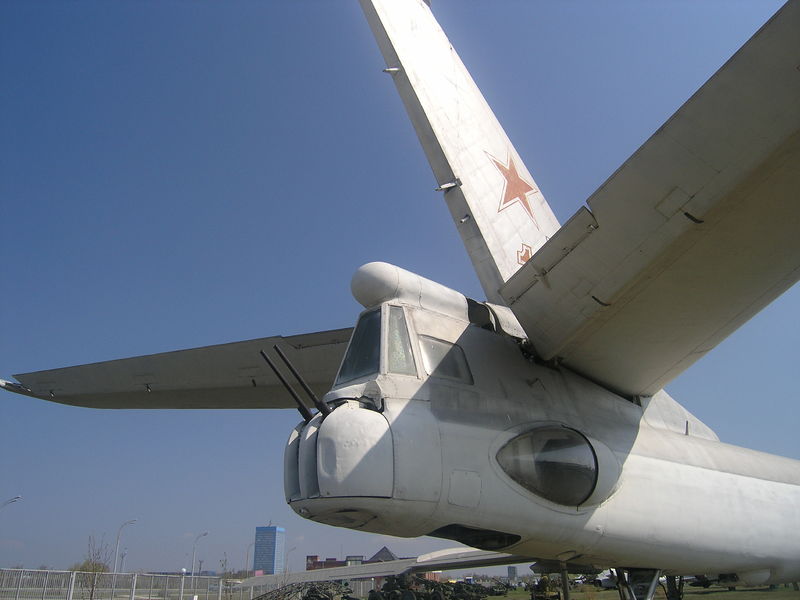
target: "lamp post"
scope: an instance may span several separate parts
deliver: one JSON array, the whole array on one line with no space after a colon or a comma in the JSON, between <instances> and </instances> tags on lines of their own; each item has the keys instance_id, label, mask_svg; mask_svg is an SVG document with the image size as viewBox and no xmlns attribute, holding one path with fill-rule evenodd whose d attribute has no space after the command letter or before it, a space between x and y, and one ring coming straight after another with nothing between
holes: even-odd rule
<instances>
[{"instance_id":1,"label":"lamp post","mask_svg":"<svg viewBox=\"0 0 800 600\"><path fill-rule=\"evenodd\" d=\"M251 542L247 547L245 565L245 573L246 577L249 577L250 567L249 559L250 555L250 550L255 544L255 542Z\"/></svg>"},{"instance_id":2,"label":"lamp post","mask_svg":"<svg viewBox=\"0 0 800 600\"><path fill-rule=\"evenodd\" d=\"M121 525L118 531L116 542L114 560L114 573L118 572L117 571L117 562L121 535L122 531L125 526L130 525L136 523L137 519L133 519L125 522Z\"/></svg>"},{"instance_id":3,"label":"lamp post","mask_svg":"<svg viewBox=\"0 0 800 600\"><path fill-rule=\"evenodd\" d=\"M180 590L179 595L180 593L179 600L183 600L184 595L185 577L186 573L186 569L185 567L181 569Z\"/></svg>"},{"instance_id":4,"label":"lamp post","mask_svg":"<svg viewBox=\"0 0 800 600\"><path fill-rule=\"evenodd\" d=\"M0 509L8 505L18 501L22 499L23 498L20 494L16 496L11 498L5 501L0 505Z\"/></svg>"},{"instance_id":5,"label":"lamp post","mask_svg":"<svg viewBox=\"0 0 800 600\"><path fill-rule=\"evenodd\" d=\"M200 534L195 538L193 545L192 559L191 568L191 584L192 590L194 587L194 574L196 551L196 545L200 538L204 537L208 535L208 531Z\"/></svg>"},{"instance_id":6,"label":"lamp post","mask_svg":"<svg viewBox=\"0 0 800 600\"><path fill-rule=\"evenodd\" d=\"M288 573L290 572L289 565L289 556L296 548L296 546L294 546L287 551L286 550L284 568L284 573Z\"/></svg>"}]
</instances>

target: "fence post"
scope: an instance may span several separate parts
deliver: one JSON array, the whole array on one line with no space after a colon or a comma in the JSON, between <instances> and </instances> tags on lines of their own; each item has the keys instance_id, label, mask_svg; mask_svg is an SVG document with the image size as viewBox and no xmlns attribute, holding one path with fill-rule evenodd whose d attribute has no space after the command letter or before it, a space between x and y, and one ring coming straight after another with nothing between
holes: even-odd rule
<instances>
[{"instance_id":1,"label":"fence post","mask_svg":"<svg viewBox=\"0 0 800 600\"><path fill-rule=\"evenodd\" d=\"M71 572L66 600L73 600L74 589L77 572Z\"/></svg>"},{"instance_id":2,"label":"fence post","mask_svg":"<svg viewBox=\"0 0 800 600\"><path fill-rule=\"evenodd\" d=\"M43 589L41 598L44 600L46 595L48 579L49 571L46 571L45 574L43 585Z\"/></svg>"},{"instance_id":3,"label":"fence post","mask_svg":"<svg viewBox=\"0 0 800 600\"><path fill-rule=\"evenodd\" d=\"M217 600L222 600L222 594L223 580L221 577L218 581L218 593Z\"/></svg>"},{"instance_id":4,"label":"fence post","mask_svg":"<svg viewBox=\"0 0 800 600\"><path fill-rule=\"evenodd\" d=\"M16 592L15 600L19 600L22 583L24 575L24 569L19 570L19 579Z\"/></svg>"},{"instance_id":5,"label":"fence post","mask_svg":"<svg viewBox=\"0 0 800 600\"><path fill-rule=\"evenodd\" d=\"M135 600L135 594L137 582L137 574L134 573L132 576L130 593L129 600Z\"/></svg>"}]
</instances>

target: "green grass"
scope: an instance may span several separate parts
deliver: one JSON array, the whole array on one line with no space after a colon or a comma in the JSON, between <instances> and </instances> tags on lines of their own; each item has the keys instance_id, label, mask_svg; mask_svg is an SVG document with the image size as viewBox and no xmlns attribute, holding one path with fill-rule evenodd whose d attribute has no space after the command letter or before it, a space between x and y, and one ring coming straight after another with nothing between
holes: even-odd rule
<instances>
[{"instance_id":1,"label":"green grass","mask_svg":"<svg viewBox=\"0 0 800 600\"><path fill-rule=\"evenodd\" d=\"M739 587L735 590L729 591L724 587L712 586L708 588L704 588L685 586L684 591L684 600L800 600L800 592L794 590L792 586L779 585L777 589L771 590L767 587L759 587L755 588ZM600 590L591 586L581 586L572 589L570 594L571 600L619 600L619 593L615 590ZM529 592L520 590L510 592L506 598L510 600L529 600L530 596ZM659 587L657 591L655 600L665 600L664 590ZM496 599L502 600L503 596Z\"/></svg>"}]
</instances>

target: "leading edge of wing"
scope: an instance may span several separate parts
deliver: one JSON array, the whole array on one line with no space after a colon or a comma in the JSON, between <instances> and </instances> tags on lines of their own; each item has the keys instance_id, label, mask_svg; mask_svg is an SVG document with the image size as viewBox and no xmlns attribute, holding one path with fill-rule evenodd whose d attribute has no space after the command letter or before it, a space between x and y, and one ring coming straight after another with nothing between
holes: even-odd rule
<instances>
[{"instance_id":1,"label":"leading edge of wing","mask_svg":"<svg viewBox=\"0 0 800 600\"><path fill-rule=\"evenodd\" d=\"M268 352L277 344L314 391L320 396L330 389L352 332L352 328L346 328L286 337L277 336L108 361L15 375L18 383L0 381L0 387L9 391L50 401L82 407L124 409L223 409L290 408L295 407L293 400L261 357L260 350Z\"/></svg>"},{"instance_id":2,"label":"leading edge of wing","mask_svg":"<svg viewBox=\"0 0 800 600\"><path fill-rule=\"evenodd\" d=\"M413 573L453 569L463 569L513 564L538 560L534 558L498 552L468 548L455 548L432 552L416 557L347 566L251 577L240 584L242 588L263 586L271 589L292 584L392 576Z\"/></svg>"}]
</instances>

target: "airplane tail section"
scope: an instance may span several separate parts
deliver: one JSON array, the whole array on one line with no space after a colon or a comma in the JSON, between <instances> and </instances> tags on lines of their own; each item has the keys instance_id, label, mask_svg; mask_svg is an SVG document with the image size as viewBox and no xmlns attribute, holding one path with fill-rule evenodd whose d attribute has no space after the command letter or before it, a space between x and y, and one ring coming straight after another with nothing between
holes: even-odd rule
<instances>
[{"instance_id":1,"label":"airplane tail section","mask_svg":"<svg viewBox=\"0 0 800 600\"><path fill-rule=\"evenodd\" d=\"M387 64L386 72L392 76L442 192L488 299L499 304L505 304L497 291L559 228L559 223L492 111L431 12L426 0L359 0Z\"/></svg>"}]
</instances>

